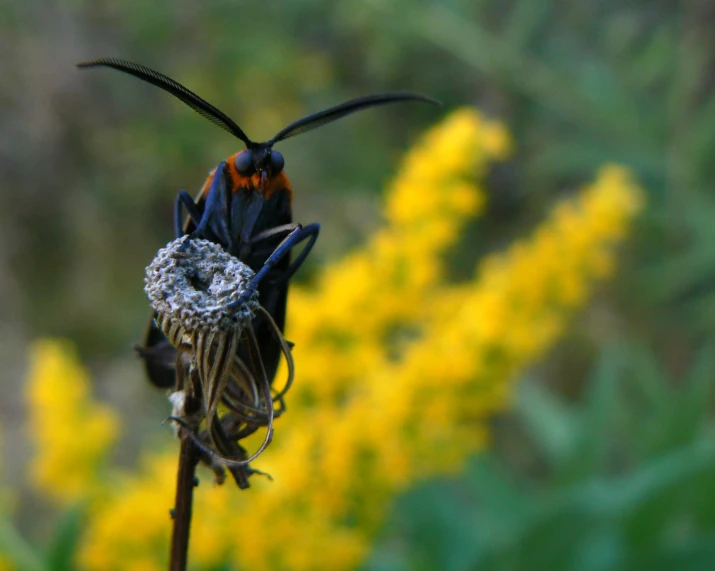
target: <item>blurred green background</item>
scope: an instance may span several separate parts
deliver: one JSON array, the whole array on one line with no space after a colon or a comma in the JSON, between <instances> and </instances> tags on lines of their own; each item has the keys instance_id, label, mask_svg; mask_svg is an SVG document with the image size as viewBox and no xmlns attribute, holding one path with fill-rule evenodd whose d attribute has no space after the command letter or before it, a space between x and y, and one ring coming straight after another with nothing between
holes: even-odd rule
<instances>
[{"instance_id":1,"label":"blurred green background","mask_svg":"<svg viewBox=\"0 0 715 571\"><path fill-rule=\"evenodd\" d=\"M75 62L110 55L141 62L182 82L234 118L252 138L263 140L296 118L357 95L393 89L417 90L443 100L446 109L471 104L508 124L516 142L514 159L488 175L488 213L468 230L452 259L455 279L466 274L481 254L499 249L532 227L557 197L569 194L607 161L631 166L648 193L648 208L621 257L620 271L581 315L559 347L524 379L514 412L495 422L494 447L460 478L431 482L401 497L368 564L368 569L715 569L715 443L712 432L711 389L715 365L711 340L715 318L715 160L715 37L712 33L715 3L706 1L518 0L236 2L230 1L89 2L78 0L62 3L13 0L0 4L0 349L6 480L19 483L28 453L23 430L22 383L28 342L42 335L74 339L97 384L97 393L136 421L117 452L117 462L131 465L146 431L157 434L165 400L146 385L130 346L141 338L148 310L141 284L145 265L172 234L172 202L179 188L194 193L217 162L239 149L241 144L156 88L112 71L77 72ZM321 238L298 280L309 280L312 269L348 250L379 225L380 192L410 142L444 113L426 106L406 105L364 113L280 145L296 195L295 220L322 223ZM32 537L44 533L35 516L25 515L20 522ZM29 496L19 502L42 512Z\"/></svg>"}]
</instances>

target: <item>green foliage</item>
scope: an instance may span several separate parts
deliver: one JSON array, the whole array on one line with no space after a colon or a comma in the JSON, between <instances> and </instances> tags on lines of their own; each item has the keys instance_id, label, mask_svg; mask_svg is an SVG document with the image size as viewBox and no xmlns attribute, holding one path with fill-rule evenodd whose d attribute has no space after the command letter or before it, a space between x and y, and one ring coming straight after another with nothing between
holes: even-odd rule
<instances>
[{"instance_id":1,"label":"green foliage","mask_svg":"<svg viewBox=\"0 0 715 571\"><path fill-rule=\"evenodd\" d=\"M25 571L71 571L74 567L74 558L79 538L82 532L85 514L85 508L77 506L60 515L54 526L53 536L45 549L39 549L26 540L7 516L0 516L0 556L7 558L18 569Z\"/></svg>"},{"instance_id":2,"label":"green foliage","mask_svg":"<svg viewBox=\"0 0 715 571\"><path fill-rule=\"evenodd\" d=\"M715 563L715 444L709 414L715 371L714 353L710 346L700 352L689 372L677 382L665 372L656 358L642 347L622 343L605 348L580 403L568 404L536 382L524 382L517 400L516 414L546 467L541 474L529 472L516 476L504 457L495 453L475 459L459 479L435 481L412 492L400 499L366 570L419 569L539 570L620 571L639 569L711 569Z\"/></svg>"},{"instance_id":3,"label":"green foliage","mask_svg":"<svg viewBox=\"0 0 715 571\"><path fill-rule=\"evenodd\" d=\"M56 525L54 534L47 553L48 568L52 571L71 571L74 567L74 560L73 560L79 539L82 532L85 514L83 509L78 507L69 510L62 515Z\"/></svg>"},{"instance_id":4,"label":"green foliage","mask_svg":"<svg viewBox=\"0 0 715 571\"><path fill-rule=\"evenodd\" d=\"M44 571L46 567L38 550L27 542L20 534L8 517L4 515L0 517L0 554L3 558L7 558L21 569L29 571Z\"/></svg>"}]
</instances>

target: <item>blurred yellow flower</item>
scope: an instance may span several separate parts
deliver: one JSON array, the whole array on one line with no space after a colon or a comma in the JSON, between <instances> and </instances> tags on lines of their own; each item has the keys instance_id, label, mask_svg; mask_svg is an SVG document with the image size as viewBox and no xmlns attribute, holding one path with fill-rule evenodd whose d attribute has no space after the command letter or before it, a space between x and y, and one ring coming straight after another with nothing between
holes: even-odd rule
<instances>
[{"instance_id":1,"label":"blurred yellow flower","mask_svg":"<svg viewBox=\"0 0 715 571\"><path fill-rule=\"evenodd\" d=\"M115 440L118 429L118 420L114 411L91 400L89 374L83 369L70 343L50 340L42 340L35 342L30 351L30 370L27 381L26 396L29 406L29 432L36 449L29 468L31 481L36 487L61 504L68 504L86 498L95 492L99 483L97 472L98 465Z\"/></svg>"},{"instance_id":2,"label":"blurred yellow flower","mask_svg":"<svg viewBox=\"0 0 715 571\"><path fill-rule=\"evenodd\" d=\"M260 462L276 478L276 483L261 486L261 493L236 498L235 513L251 514L252 527L236 537L235 561L251 568L332 569L357 567L370 546L371 538L384 518L386 502L419 478L460 471L467 456L484 448L488 439L488 419L509 406L512 379L552 345L566 325L572 310L584 303L592 280L604 276L604 259L610 268L613 248L638 210L643 196L625 170L607 166L579 196L556 207L551 217L530 238L514 244L506 253L491 256L481 263L472 282L456 286L443 285L426 293L418 310L421 315L419 331L392 353L387 348L367 366L361 359L335 361L336 353L375 342L360 331L342 330L331 316L329 304L320 301L339 296L339 292L319 290L291 308L289 338L302 330L302 318L320 313L336 347L319 330L296 346L296 362L302 365L292 402L297 403L282 422L273 447ZM332 375L316 376L306 362L325 362L325 372L336 366L345 387L338 400L315 387L333 382ZM311 557L307 546L314 537L320 537L319 558ZM254 540L264 529L270 529L270 543ZM373 297L382 295L381 285L372 279ZM385 343L385 330L379 332L378 343Z\"/></svg>"},{"instance_id":3,"label":"blurred yellow flower","mask_svg":"<svg viewBox=\"0 0 715 571\"><path fill-rule=\"evenodd\" d=\"M457 285L445 282L444 254L458 239L464 224L482 210L486 196L475 182L485 175L490 162L506 157L510 141L503 127L466 108L452 114L409 153L387 194L384 225L365 246L326 268L312 289L296 288L290 293L288 337L296 343L297 382L288 399L289 411L277 425L275 441L258 463L276 479L271 483L254 477L252 489L242 494L228 487L203 486L197 491L190 557L192 568L206 568L224 562L251 569L353 569L361 564L394 496L421 478L459 471L467 457L488 445L488 419L509 406L512 385L521 370L543 355L562 333L572 313L586 302L594 280L608 276L614 265L613 247L627 234L629 222L641 206L642 194L625 169L607 166L577 197L559 204L533 235L480 262L472 280ZM140 472L108 490L105 501L94 510L81 549L81 564L88 569L161 569L166 559L176 453L149 458Z\"/></svg>"},{"instance_id":4,"label":"blurred yellow flower","mask_svg":"<svg viewBox=\"0 0 715 571\"><path fill-rule=\"evenodd\" d=\"M169 511L173 504L175 478L177 463L177 452L145 459L138 472L142 475L138 480L128 474L116 476L112 487L114 491L111 507L112 517L93 518L94 511L102 515L106 507L101 503L95 506L90 515L94 522L87 542L88 548L82 552L82 564L89 568L108 569L162 569L166 567L163 561L168 555L167 543L171 533ZM92 541L92 534L111 539L111 548Z\"/></svg>"}]
</instances>

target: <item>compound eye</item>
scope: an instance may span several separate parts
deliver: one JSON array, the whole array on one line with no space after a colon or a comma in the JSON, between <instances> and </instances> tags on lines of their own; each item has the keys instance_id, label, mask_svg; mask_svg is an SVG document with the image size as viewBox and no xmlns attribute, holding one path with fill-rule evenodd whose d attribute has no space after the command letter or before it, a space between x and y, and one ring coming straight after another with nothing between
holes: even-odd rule
<instances>
[{"instance_id":1,"label":"compound eye","mask_svg":"<svg viewBox=\"0 0 715 571\"><path fill-rule=\"evenodd\" d=\"M278 174L283 170L284 166L284 158L282 154L278 152L273 150L271 153L271 163L273 174Z\"/></svg>"},{"instance_id":2,"label":"compound eye","mask_svg":"<svg viewBox=\"0 0 715 571\"><path fill-rule=\"evenodd\" d=\"M234 163L237 170L240 175L245 176L251 175L254 169L254 164L253 157L251 151L246 150L239 153L236 157Z\"/></svg>"}]
</instances>

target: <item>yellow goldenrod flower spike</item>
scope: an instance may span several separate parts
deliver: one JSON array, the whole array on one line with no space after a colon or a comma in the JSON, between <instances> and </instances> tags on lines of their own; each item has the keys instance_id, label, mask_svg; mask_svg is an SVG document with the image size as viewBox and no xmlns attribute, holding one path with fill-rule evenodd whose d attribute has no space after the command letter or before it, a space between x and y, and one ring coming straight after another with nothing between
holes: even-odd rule
<instances>
[{"instance_id":1,"label":"yellow goldenrod flower spike","mask_svg":"<svg viewBox=\"0 0 715 571\"><path fill-rule=\"evenodd\" d=\"M507 252L492 256L480 264L473 282L456 286L444 286L434 293L421 324L420 335L390 359L375 359L368 368L359 361L339 363L349 388L338 402L325 399L295 411L282 428L285 437L263 461L277 480L261 494L237 499L236 512L266 515L253 520L256 531L270 525L272 543L253 543L256 534L241 534L237 539L236 560L252 568L332 569L357 567L370 546L371 538L385 516L385 506L396 494L422 477L459 471L467 457L487 446L489 418L509 407L511 386L519 371L541 357L562 333L572 312L585 303L593 280L605 277L613 266L613 247L625 236L630 221L640 208L643 195L623 168L604 167L595 181L576 197L560 203L530 238L515 243ZM331 360L332 354L307 344L297 351L296 362ZM305 547L320 530L320 557L304 561ZM291 323L299 330L301 315L291 314ZM357 331L355 344L370 342ZM303 386L302 375L296 386ZM296 475L300 486L293 486Z\"/></svg>"},{"instance_id":2,"label":"yellow goldenrod flower spike","mask_svg":"<svg viewBox=\"0 0 715 571\"><path fill-rule=\"evenodd\" d=\"M274 482L257 481L254 489L244 494L198 488L191 551L192 567L208 568L225 556L232 565L254 569L354 569L361 564L394 496L421 478L458 471L467 457L488 445L488 419L509 406L512 384L521 370L543 355L562 333L570 316L587 301L592 283L609 275L614 265L613 247L626 236L629 223L641 206L642 194L625 169L607 166L579 195L556 206L548 219L527 238L482 261L471 281L457 285L445 284L440 260L446 248L456 241L465 221L479 212L485 196L469 176L485 174L489 161L503 157L510 146L504 128L464 109L444 120L409 154L387 197L386 224L364 247L324 270L314 290L296 289L291 292L288 338L294 341L298 377L289 403L290 413L280 420L280 436L261 459L260 468L274 475ZM163 562L166 545L147 552L146 543L154 545L169 533L156 518L172 503L159 492L171 481L148 467L116 489L94 516L81 553L86 569L126 569ZM118 541L117 534L127 520L152 524ZM174 454L167 456L167 466L173 466ZM143 494L153 488L154 500Z\"/></svg>"},{"instance_id":3,"label":"yellow goldenrod flower spike","mask_svg":"<svg viewBox=\"0 0 715 571\"><path fill-rule=\"evenodd\" d=\"M443 122L428 132L406 156L396 178L388 188L385 207L386 225L372 236L364 247L327 267L312 290L291 291L288 323L297 325L290 330L289 338L295 343L302 383L293 390L310 393L320 392L340 398L352 376L341 374L358 362L368 371L375 362L394 350L402 335L411 336L410 328L418 326L428 309L434 289L441 287L445 251L458 241L466 222L482 212L486 195L475 182L493 160L505 158L509 149L509 138L503 127L495 122L487 121L474 109L461 109L448 116Z\"/></svg>"},{"instance_id":4,"label":"yellow goldenrod flower spike","mask_svg":"<svg viewBox=\"0 0 715 571\"><path fill-rule=\"evenodd\" d=\"M85 539L85 547L80 554L80 563L83 568L94 569L165 569L168 556L168 546L170 531L169 509L173 504L176 473L176 449L168 453L143 459L137 475L122 474L114 484L109 506L98 505L90 514L91 525Z\"/></svg>"},{"instance_id":5,"label":"yellow goldenrod flower spike","mask_svg":"<svg viewBox=\"0 0 715 571\"><path fill-rule=\"evenodd\" d=\"M84 546L79 555L80 568L114 570L133 569L165 569L168 561L168 544L171 530L169 511L174 499L178 449L166 453L145 456L137 474L124 474L117 478L107 504L99 503L90 515L91 524L84 538ZM202 482L196 494L202 498L194 505L190 552L191 568L216 567L225 561L240 530L239 514L230 511L232 498L239 494L233 486L217 486L212 484L212 473L203 469L198 472Z\"/></svg>"},{"instance_id":6,"label":"yellow goldenrod flower spike","mask_svg":"<svg viewBox=\"0 0 715 571\"><path fill-rule=\"evenodd\" d=\"M85 499L95 493L99 484L97 472L98 464L114 442L118 431L118 419L113 411L94 402L91 397L88 374L81 366L70 344L51 340L41 340L32 345L30 353L30 368L26 388L26 396L29 408L29 434L36 451L30 465L30 479L36 487L59 503L66 504Z\"/></svg>"}]
</instances>

